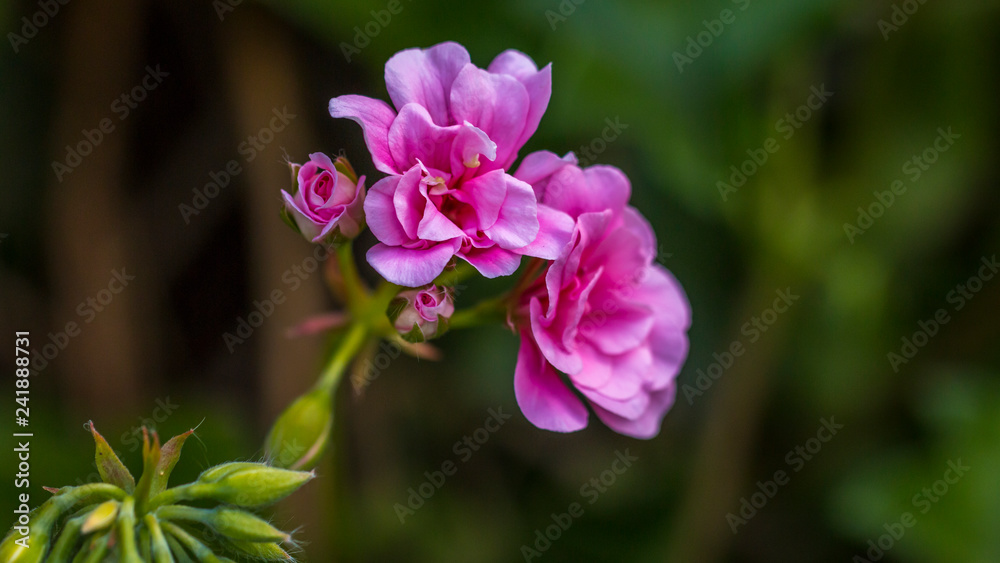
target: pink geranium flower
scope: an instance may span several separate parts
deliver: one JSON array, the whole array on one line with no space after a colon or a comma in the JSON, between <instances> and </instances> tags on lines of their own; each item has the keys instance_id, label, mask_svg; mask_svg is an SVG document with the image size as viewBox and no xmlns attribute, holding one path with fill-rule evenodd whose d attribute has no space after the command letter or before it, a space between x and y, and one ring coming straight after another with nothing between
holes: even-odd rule
<instances>
[{"instance_id":1,"label":"pink geranium flower","mask_svg":"<svg viewBox=\"0 0 1000 563\"><path fill-rule=\"evenodd\" d=\"M508 275L516 270L523 255L554 259L567 240L573 222L565 215L538 204L532 186L506 173L521 147L536 130L551 95L551 66L539 70L527 55L514 51L503 52L484 70L472 64L467 50L455 43L443 43L425 50L411 49L396 54L385 65L385 81L395 110L383 101L349 94L330 100L331 116L350 118L360 123L376 169L390 175L372 186L364 205L369 226L379 241L367 254L369 262L386 280L412 288L430 283L455 256L466 260L487 278Z\"/></svg>"},{"instance_id":2,"label":"pink geranium flower","mask_svg":"<svg viewBox=\"0 0 1000 563\"><path fill-rule=\"evenodd\" d=\"M630 182L618 168L597 165L581 171L571 154L561 159L552 153L542 152L527 156L516 176L534 185L539 200L577 219L571 240L557 260L521 295L513 317L522 339L515 375L515 395L526 418L538 427L566 433L586 427L588 419L587 400L599 418L618 433L649 439L659 433L660 422L675 398L675 378L687 356L690 307L681 286L667 270L654 262L657 249L654 232L642 216L628 205ZM579 395L565 385L558 372L564 372Z\"/></svg>"}]
</instances>

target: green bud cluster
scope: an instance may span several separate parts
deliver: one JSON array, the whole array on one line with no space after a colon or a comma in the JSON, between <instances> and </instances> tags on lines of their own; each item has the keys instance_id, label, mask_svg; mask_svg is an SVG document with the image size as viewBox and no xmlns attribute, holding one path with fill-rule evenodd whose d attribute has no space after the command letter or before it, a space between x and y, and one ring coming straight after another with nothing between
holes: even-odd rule
<instances>
[{"instance_id":1,"label":"green bud cluster","mask_svg":"<svg viewBox=\"0 0 1000 563\"><path fill-rule=\"evenodd\" d=\"M0 544L0 563L95 563L107 561L169 563L203 562L208 563L231 562L235 560L295 561L288 551L297 548L291 534L277 529L264 519L244 509L269 505L288 496L314 477L314 473L280 468L262 463L242 462L226 463L207 469L194 482L170 488L166 487L169 477L180 456L183 445L193 430L175 437L161 446L157 434L144 429L143 472L137 482L102 436L88 423L96 444L96 463L103 482L49 490L54 495L31 514L27 536L13 528ZM199 507L182 504L187 501L198 501Z\"/></svg>"}]
</instances>

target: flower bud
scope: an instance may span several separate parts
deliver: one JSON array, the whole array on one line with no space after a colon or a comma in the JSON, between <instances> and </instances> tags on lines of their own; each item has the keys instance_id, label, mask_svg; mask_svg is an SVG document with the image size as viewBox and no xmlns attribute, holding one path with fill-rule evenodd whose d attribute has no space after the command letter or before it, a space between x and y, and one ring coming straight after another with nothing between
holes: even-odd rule
<instances>
[{"instance_id":1,"label":"flower bud","mask_svg":"<svg viewBox=\"0 0 1000 563\"><path fill-rule=\"evenodd\" d=\"M447 330L448 321L454 312L454 303L452 289L448 287L439 287L434 284L421 288L401 291L390 303L387 313L396 330L408 341L415 343L431 339L441 335Z\"/></svg>"},{"instance_id":2,"label":"flower bud","mask_svg":"<svg viewBox=\"0 0 1000 563\"><path fill-rule=\"evenodd\" d=\"M255 507L271 504L289 495L314 477L313 472L295 471L277 468L262 464L251 464L230 472L213 482L201 485L191 490L192 498L207 498L242 507Z\"/></svg>"},{"instance_id":3,"label":"flower bud","mask_svg":"<svg viewBox=\"0 0 1000 563\"><path fill-rule=\"evenodd\" d=\"M226 508L218 508L212 511L206 523L213 527L217 532L231 539L250 542L284 542L290 540L291 535L276 528L266 521L245 511Z\"/></svg>"},{"instance_id":4,"label":"flower bud","mask_svg":"<svg viewBox=\"0 0 1000 563\"><path fill-rule=\"evenodd\" d=\"M322 153L313 153L305 165L289 164L295 180L292 194L282 191L284 202L283 217L307 239L317 243L334 243L344 238L351 239L357 236L363 228L365 221L363 204L365 196L364 177L358 179L346 159L339 156L335 162Z\"/></svg>"},{"instance_id":5,"label":"flower bud","mask_svg":"<svg viewBox=\"0 0 1000 563\"><path fill-rule=\"evenodd\" d=\"M86 534L109 527L114 521L118 514L120 503L111 499L101 504L91 511L84 521L81 528L81 533Z\"/></svg>"},{"instance_id":6,"label":"flower bud","mask_svg":"<svg viewBox=\"0 0 1000 563\"><path fill-rule=\"evenodd\" d=\"M228 544L232 549L252 559L267 561L294 561L294 558L285 551L282 547L275 543L234 541L229 541Z\"/></svg>"},{"instance_id":7,"label":"flower bud","mask_svg":"<svg viewBox=\"0 0 1000 563\"><path fill-rule=\"evenodd\" d=\"M318 462L329 443L333 420L331 389L314 389L299 398L282 413L272 428L265 442L265 449L267 457L273 466L299 470L313 468Z\"/></svg>"}]
</instances>

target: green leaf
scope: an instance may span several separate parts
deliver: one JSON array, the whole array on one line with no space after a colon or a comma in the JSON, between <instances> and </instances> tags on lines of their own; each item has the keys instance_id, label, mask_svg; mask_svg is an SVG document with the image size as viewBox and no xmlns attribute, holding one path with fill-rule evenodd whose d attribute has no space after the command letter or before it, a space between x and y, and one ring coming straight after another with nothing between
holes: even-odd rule
<instances>
[{"instance_id":1,"label":"green leaf","mask_svg":"<svg viewBox=\"0 0 1000 563\"><path fill-rule=\"evenodd\" d=\"M120 487L128 493L132 493L135 488L135 479L121 461L105 439L96 429L92 421L88 421L88 426L95 440L96 446L96 463L100 476L104 482Z\"/></svg>"},{"instance_id":2,"label":"green leaf","mask_svg":"<svg viewBox=\"0 0 1000 563\"><path fill-rule=\"evenodd\" d=\"M166 489L170 474L178 461L184 444L187 438L194 433L193 429L180 435L174 437L162 446L159 460L156 465L152 477L149 494L149 499Z\"/></svg>"}]
</instances>

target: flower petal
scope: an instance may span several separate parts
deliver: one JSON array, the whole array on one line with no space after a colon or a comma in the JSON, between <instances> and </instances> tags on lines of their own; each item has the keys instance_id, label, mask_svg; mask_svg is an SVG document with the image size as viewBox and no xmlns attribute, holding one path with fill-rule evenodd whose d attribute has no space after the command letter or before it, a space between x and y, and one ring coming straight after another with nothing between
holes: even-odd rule
<instances>
[{"instance_id":1,"label":"flower petal","mask_svg":"<svg viewBox=\"0 0 1000 563\"><path fill-rule=\"evenodd\" d=\"M418 287L430 283L442 272L454 254L458 247L457 243L444 242L436 244L425 249L412 249L399 246L390 246L380 243L372 247L367 254L368 261L377 272L389 282L408 287Z\"/></svg>"},{"instance_id":2,"label":"flower petal","mask_svg":"<svg viewBox=\"0 0 1000 563\"><path fill-rule=\"evenodd\" d=\"M363 205L368 224L372 232L379 241L387 245L396 246L411 240L403 228L396 214L393 198L398 185L405 176L389 176L378 181L369 191Z\"/></svg>"},{"instance_id":3,"label":"flower petal","mask_svg":"<svg viewBox=\"0 0 1000 563\"><path fill-rule=\"evenodd\" d=\"M573 152L568 152L565 156L561 157L550 151L536 151L526 156L519 165L514 177L519 179L531 185L539 202L545 202L545 188L548 184L548 180L553 174L564 166L577 164L577 159Z\"/></svg>"},{"instance_id":4,"label":"flower petal","mask_svg":"<svg viewBox=\"0 0 1000 563\"><path fill-rule=\"evenodd\" d=\"M575 166L563 167L552 175L545 190L545 203L565 212L574 218L583 213L604 211L610 209L616 217L623 212L630 196L631 189L629 180L621 170L610 166L597 165L583 170Z\"/></svg>"},{"instance_id":5,"label":"flower petal","mask_svg":"<svg viewBox=\"0 0 1000 563\"><path fill-rule=\"evenodd\" d=\"M537 215L537 205L534 193L529 185L506 174L502 174L506 187L506 194L497 219L493 225L484 231L488 237L501 247L507 249L515 249L524 247L533 242L539 233L539 221Z\"/></svg>"},{"instance_id":6,"label":"flower petal","mask_svg":"<svg viewBox=\"0 0 1000 563\"><path fill-rule=\"evenodd\" d=\"M397 170L409 170L419 162L430 168L449 170L451 146L459 130L458 126L445 127L435 124L425 108L417 104L406 104L400 111L399 115L393 122L388 132L388 146Z\"/></svg>"},{"instance_id":7,"label":"flower petal","mask_svg":"<svg viewBox=\"0 0 1000 563\"><path fill-rule=\"evenodd\" d=\"M505 202L507 194L507 176L502 170L494 170L483 175L475 177L463 183L460 190L456 190L453 194L454 198L473 207L475 211L479 230L488 230L495 225L499 217L501 209Z\"/></svg>"},{"instance_id":8,"label":"flower petal","mask_svg":"<svg viewBox=\"0 0 1000 563\"><path fill-rule=\"evenodd\" d=\"M575 222L569 215L542 204L537 205L537 216L539 224L538 234L531 244L514 250L514 252L523 255L541 258L547 260L555 260L563 252L571 237Z\"/></svg>"},{"instance_id":9,"label":"flower petal","mask_svg":"<svg viewBox=\"0 0 1000 563\"><path fill-rule=\"evenodd\" d=\"M587 426L588 412L584 404L560 379L558 374L542 355L528 333L524 332L521 336L521 344L516 365L514 381L515 393L520 409L529 422L540 428L558 432L570 432L579 430Z\"/></svg>"},{"instance_id":10,"label":"flower petal","mask_svg":"<svg viewBox=\"0 0 1000 563\"><path fill-rule=\"evenodd\" d=\"M397 174L406 168L396 170L388 145L388 132L396 115L390 106L382 101L356 95L346 95L329 100L329 112L333 118L348 118L354 120L362 126L366 144L372 156L373 163L378 170L387 174Z\"/></svg>"},{"instance_id":11,"label":"flower petal","mask_svg":"<svg viewBox=\"0 0 1000 563\"><path fill-rule=\"evenodd\" d=\"M390 97L397 110L410 103L416 103L426 108L435 124L446 126L452 124L448 105L453 82L460 71L470 63L470 56L463 46L453 42L444 42L425 50L409 49L400 52L390 58L385 67L385 80Z\"/></svg>"},{"instance_id":12,"label":"flower petal","mask_svg":"<svg viewBox=\"0 0 1000 563\"><path fill-rule=\"evenodd\" d=\"M493 278L511 275L516 271L520 264L520 256L496 246L486 248L473 248L458 255L468 262L487 278Z\"/></svg>"},{"instance_id":13,"label":"flower petal","mask_svg":"<svg viewBox=\"0 0 1000 563\"><path fill-rule=\"evenodd\" d=\"M621 434L641 439L650 439L658 435L663 417L673 404L675 396L676 386L672 385L659 391L654 392L649 395L649 403L643 413L635 419L628 419L617 415L597 405L593 405L595 413L611 429Z\"/></svg>"},{"instance_id":14,"label":"flower petal","mask_svg":"<svg viewBox=\"0 0 1000 563\"><path fill-rule=\"evenodd\" d=\"M529 107L529 97L523 85L516 78L503 74L493 74L469 64L456 77L450 96L451 114L457 122L467 121L485 132L498 148L495 161L483 164L485 170L506 169L512 164L522 144L521 137L527 122Z\"/></svg>"},{"instance_id":15,"label":"flower petal","mask_svg":"<svg viewBox=\"0 0 1000 563\"><path fill-rule=\"evenodd\" d=\"M489 72L506 74L514 77L524 86L529 98L529 108L525 127L517 144L518 150L534 134L547 107L551 96L552 85L551 70L551 64L547 65L540 71L530 57L516 50L507 50L496 57L488 68Z\"/></svg>"}]
</instances>

